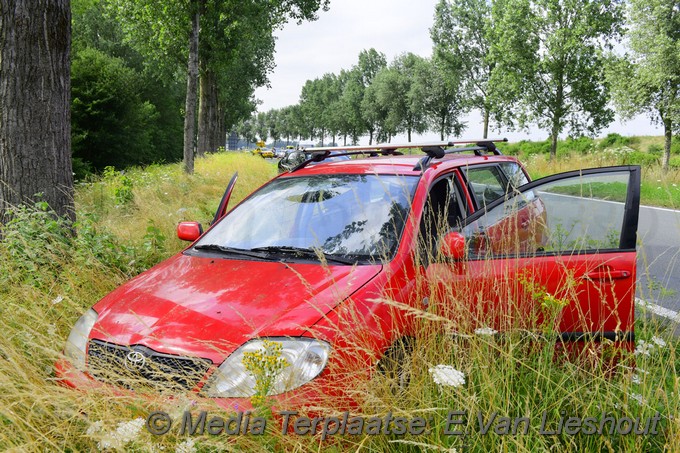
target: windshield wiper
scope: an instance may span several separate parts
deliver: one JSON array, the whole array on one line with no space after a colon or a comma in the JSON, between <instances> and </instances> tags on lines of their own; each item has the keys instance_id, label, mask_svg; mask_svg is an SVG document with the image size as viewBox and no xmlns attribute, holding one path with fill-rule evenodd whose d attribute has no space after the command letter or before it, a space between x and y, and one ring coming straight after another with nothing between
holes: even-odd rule
<instances>
[{"instance_id":1,"label":"windshield wiper","mask_svg":"<svg viewBox=\"0 0 680 453\"><path fill-rule=\"evenodd\" d=\"M359 260L348 257L325 253L320 249L306 248L290 246L267 246L263 247L256 247L251 250L255 252L263 252L284 255L293 255L297 257L320 260L320 255L324 257L326 261L349 265L353 265Z\"/></svg>"},{"instance_id":2,"label":"windshield wiper","mask_svg":"<svg viewBox=\"0 0 680 453\"><path fill-rule=\"evenodd\" d=\"M271 259L270 254L263 251L261 252L238 248L222 246L218 244L202 244L194 247L195 250L199 250L214 251L219 252L225 254L246 256L249 257L267 260Z\"/></svg>"}]
</instances>

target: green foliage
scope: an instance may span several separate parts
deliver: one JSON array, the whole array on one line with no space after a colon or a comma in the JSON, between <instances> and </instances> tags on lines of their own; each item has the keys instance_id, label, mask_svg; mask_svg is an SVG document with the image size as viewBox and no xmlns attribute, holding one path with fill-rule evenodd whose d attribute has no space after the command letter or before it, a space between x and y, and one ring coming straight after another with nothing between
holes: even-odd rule
<instances>
[{"instance_id":1,"label":"green foliage","mask_svg":"<svg viewBox=\"0 0 680 453\"><path fill-rule=\"evenodd\" d=\"M671 147L671 154L680 154L680 135L677 135Z\"/></svg>"},{"instance_id":2,"label":"green foliage","mask_svg":"<svg viewBox=\"0 0 680 453\"><path fill-rule=\"evenodd\" d=\"M638 151L632 151L625 154L622 163L625 164L639 165L647 167L649 166L658 165L660 162L660 156L655 154L651 154Z\"/></svg>"},{"instance_id":3,"label":"green foliage","mask_svg":"<svg viewBox=\"0 0 680 453\"><path fill-rule=\"evenodd\" d=\"M502 143L497 146L504 154L515 155L519 155L523 157L539 154L549 153L550 149L550 142L547 140L539 142L524 140L518 142L509 144L507 143Z\"/></svg>"},{"instance_id":4,"label":"green foliage","mask_svg":"<svg viewBox=\"0 0 680 453\"><path fill-rule=\"evenodd\" d=\"M484 118L484 137L487 136L490 116L499 124L510 124L509 120L506 116L500 90L507 89L490 83L492 71L496 63L495 56L489 51L496 38L492 15L492 3L484 0L440 0L435 9L434 23L430 31L434 47L434 59L445 68L452 78L460 80L460 93L468 93L461 101L470 104L481 111Z\"/></svg>"},{"instance_id":5,"label":"green foliage","mask_svg":"<svg viewBox=\"0 0 680 453\"><path fill-rule=\"evenodd\" d=\"M607 75L609 82L613 88L613 99L619 113L626 119L641 113L647 113L654 122L662 125L666 136L665 150L663 158L664 169L668 169L672 143L671 134L680 132L680 53L678 49L680 45L680 17L677 0L633 0L628 3L630 23L629 33L630 55L619 56L611 55L608 60Z\"/></svg>"},{"instance_id":6,"label":"green foliage","mask_svg":"<svg viewBox=\"0 0 680 453\"><path fill-rule=\"evenodd\" d=\"M663 151L662 147L657 144L650 144L647 149L647 152L651 154L653 154L660 155Z\"/></svg>"},{"instance_id":7,"label":"green foliage","mask_svg":"<svg viewBox=\"0 0 680 453\"><path fill-rule=\"evenodd\" d=\"M627 146L631 144L631 138L622 136L620 134L614 133L609 133L606 137L599 142L599 147L603 149L605 148L614 147Z\"/></svg>"},{"instance_id":8,"label":"green foliage","mask_svg":"<svg viewBox=\"0 0 680 453\"><path fill-rule=\"evenodd\" d=\"M568 130L575 136L585 132L594 134L613 120L613 113L608 106L607 87L604 83L601 54L603 47L617 35L622 17L620 4L607 0L570 0L566 2L517 0L495 1L493 9L494 27L498 32L490 51L497 63L491 75L491 82L494 86L503 87L506 98L521 126L534 123L550 132L550 136L555 140L563 131ZM557 153L554 146L551 150L551 157Z\"/></svg>"},{"instance_id":9,"label":"green foliage","mask_svg":"<svg viewBox=\"0 0 680 453\"><path fill-rule=\"evenodd\" d=\"M103 177L113 188L113 194L117 204L120 205L125 205L132 201L134 197L132 190L133 188L133 183L131 179L122 172L117 172L114 166L108 166L104 168Z\"/></svg>"},{"instance_id":10,"label":"green foliage","mask_svg":"<svg viewBox=\"0 0 680 453\"><path fill-rule=\"evenodd\" d=\"M47 203L41 201L31 207L23 205L11 210L12 219L2 227L3 239L0 243L0 256L5 264L0 269L0 286L22 284L42 288L51 286L60 276L66 264L71 264L79 266L105 268L124 275L132 276L156 263L161 257L165 238L160 232L153 229L151 223L143 247L139 248L123 245L113 234L99 226L99 219L93 214L80 212L76 223L72 224L66 219L58 216L48 208Z\"/></svg>"},{"instance_id":11,"label":"green foliage","mask_svg":"<svg viewBox=\"0 0 680 453\"><path fill-rule=\"evenodd\" d=\"M88 162L96 169L101 170L107 165L122 167L137 163L152 163L155 158L153 142L153 132L158 115L156 108L150 103L141 99L139 94L144 84L137 73L118 58L108 56L100 51L88 48L75 55L72 64L72 148L74 156Z\"/></svg>"},{"instance_id":12,"label":"green foliage","mask_svg":"<svg viewBox=\"0 0 680 453\"><path fill-rule=\"evenodd\" d=\"M0 282L4 284L32 283L38 286L49 284L60 271L60 263L73 245L73 233L67 220L56 216L50 209L45 201L37 201L34 206L21 205L9 210L10 219L1 229L3 239L0 243L0 255L4 263L0 270Z\"/></svg>"},{"instance_id":13,"label":"green foliage","mask_svg":"<svg viewBox=\"0 0 680 453\"><path fill-rule=\"evenodd\" d=\"M183 130L180 105L183 99L183 87L173 74L164 74L155 68L145 67L144 58L125 41L121 23L106 13L103 2L96 0L78 0L73 3L72 126L72 147L76 177L82 179L91 172L102 170L104 166L114 165L120 168L154 162L173 162L182 157L181 139Z\"/></svg>"},{"instance_id":14,"label":"green foliage","mask_svg":"<svg viewBox=\"0 0 680 453\"><path fill-rule=\"evenodd\" d=\"M573 152L581 154L587 154L593 151L595 147L595 142L592 138L583 136L576 138L567 138L567 140L563 141L558 144L558 155L563 149L569 153Z\"/></svg>"},{"instance_id":15,"label":"green foliage","mask_svg":"<svg viewBox=\"0 0 680 453\"><path fill-rule=\"evenodd\" d=\"M89 175L93 173L93 169L92 165L88 162L78 157L73 156L71 160L72 162L72 168L74 175L74 180L83 180Z\"/></svg>"},{"instance_id":16,"label":"green foliage","mask_svg":"<svg viewBox=\"0 0 680 453\"><path fill-rule=\"evenodd\" d=\"M149 267L160 261L166 255L166 248L165 246L166 238L161 229L155 225L154 220L149 220L146 230L146 233L143 238L143 244L142 246L144 251L143 262L139 264L145 267Z\"/></svg>"}]
</instances>

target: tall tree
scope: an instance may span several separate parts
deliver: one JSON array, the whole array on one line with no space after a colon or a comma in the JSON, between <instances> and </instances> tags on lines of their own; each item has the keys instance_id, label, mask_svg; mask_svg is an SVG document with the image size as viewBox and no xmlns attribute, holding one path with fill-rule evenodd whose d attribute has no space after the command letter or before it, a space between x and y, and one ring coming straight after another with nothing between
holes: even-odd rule
<instances>
[{"instance_id":1,"label":"tall tree","mask_svg":"<svg viewBox=\"0 0 680 453\"><path fill-rule=\"evenodd\" d=\"M396 134L403 131L407 133L409 143L413 133L422 133L427 129L426 112L426 100L430 82L427 77L429 63L425 59L411 53L407 53L399 56L386 68L380 71L374 78L371 87L366 91L374 105L366 104L367 114L371 117L379 119L380 129L379 138L388 141Z\"/></svg>"},{"instance_id":2,"label":"tall tree","mask_svg":"<svg viewBox=\"0 0 680 453\"><path fill-rule=\"evenodd\" d=\"M33 200L36 194L43 193L43 198L57 214L74 220L73 197L73 183L70 152L71 148L70 123L70 48L71 42L70 21L70 0L0 0L0 131L0 220L5 217L7 208Z\"/></svg>"},{"instance_id":3,"label":"tall tree","mask_svg":"<svg viewBox=\"0 0 680 453\"><path fill-rule=\"evenodd\" d=\"M609 95L604 79L602 51L618 34L622 19L622 5L616 0L497 0L494 4L494 23L498 36L491 49L497 63L492 74L491 82L505 87L510 93L516 86L520 95L519 101L513 106L519 116L520 126L532 123L549 130L551 139L550 156L555 158L558 135L567 129L573 134L588 133L595 134L613 120L613 111L608 107Z\"/></svg>"},{"instance_id":4,"label":"tall tree","mask_svg":"<svg viewBox=\"0 0 680 453\"><path fill-rule=\"evenodd\" d=\"M140 51L162 65L171 68L172 64L184 60L187 68L187 82L184 148L185 170L189 172L193 171L193 144L195 140L196 109L198 94L198 77L193 81L193 74L198 73L199 55L211 54L209 49L202 51L198 46L219 41L219 36L215 39L214 21L206 21L205 30L199 27L202 14L221 19L216 23L221 27L220 36L230 36L229 28L238 27L239 23L255 17L259 19L257 32L268 36L291 19L299 21L314 20L319 9L327 9L330 0L274 0L266 2L235 0L168 0L161 2L154 0L109 0L118 16L125 24L124 29ZM262 52L256 47L241 47L242 53L229 53L245 59L257 55L257 63L264 68L271 68L272 51ZM200 39L201 30L206 34Z\"/></svg>"},{"instance_id":5,"label":"tall tree","mask_svg":"<svg viewBox=\"0 0 680 453\"><path fill-rule=\"evenodd\" d=\"M494 118L498 123L506 123L508 118L504 116L505 110L494 89L504 89L490 83L491 75L496 64L494 56L490 51L495 38L495 28L493 23L491 1L487 0L440 0L436 6L434 22L430 32L434 45L434 56L438 62L438 67L450 71L452 77L459 77L464 91L471 94L470 104L481 111L483 119L483 137L487 139L490 119Z\"/></svg>"},{"instance_id":6,"label":"tall tree","mask_svg":"<svg viewBox=\"0 0 680 453\"><path fill-rule=\"evenodd\" d=\"M379 71L373 79L370 85L366 88L362 102L362 113L370 127L369 131L372 138L375 133L376 142L390 142L392 137L397 134L400 121L402 117L402 113L394 109L403 110L403 106L397 104L399 99L395 98L398 94L399 81L400 77L396 69L390 67L386 67Z\"/></svg>"},{"instance_id":7,"label":"tall tree","mask_svg":"<svg viewBox=\"0 0 680 453\"><path fill-rule=\"evenodd\" d=\"M199 0L191 0L190 17L191 15L191 29L189 39L189 47L187 73L187 89L185 107L184 138L183 143L183 156L184 172L191 174L194 170L194 145L195 137L198 96L198 82L199 62L198 58L199 44L200 17Z\"/></svg>"},{"instance_id":8,"label":"tall tree","mask_svg":"<svg viewBox=\"0 0 680 453\"><path fill-rule=\"evenodd\" d=\"M462 75L460 68L450 67L435 56L427 68L421 80L426 83L425 97L426 115L433 130L439 132L442 142L449 135L459 136L467 126L459 118L468 111L470 106L469 97L461 81Z\"/></svg>"},{"instance_id":9,"label":"tall tree","mask_svg":"<svg viewBox=\"0 0 680 453\"><path fill-rule=\"evenodd\" d=\"M159 162L172 162L182 158L183 112L182 103L185 97L185 81L174 72L145 70L144 58L125 41L120 22L107 13L102 0L71 0L72 20L71 75L72 99L71 121L72 139L72 157L85 160L84 165L74 161L74 171L81 170L94 167L100 169L108 165L122 167Z\"/></svg>"},{"instance_id":10,"label":"tall tree","mask_svg":"<svg viewBox=\"0 0 680 453\"><path fill-rule=\"evenodd\" d=\"M386 55L372 48L360 52L357 65L352 68L352 76L346 85L342 95L347 106L346 108L351 112L351 121L353 125L354 133L352 139L355 144L358 140L359 136L366 132L369 134L369 144L373 144L374 133L378 127L379 115L367 114L364 105L371 105L370 101L364 101L367 89L372 83L378 72L387 66Z\"/></svg>"},{"instance_id":11,"label":"tall tree","mask_svg":"<svg viewBox=\"0 0 680 453\"><path fill-rule=\"evenodd\" d=\"M612 83L613 98L618 111L624 118L629 119L640 113L648 113L653 121L663 126L665 139L662 166L664 170L668 170L669 166L671 146L674 132L680 134L680 2L676 0L631 0L628 14L630 26L629 39L630 55L615 59L608 71L608 78Z\"/></svg>"},{"instance_id":12,"label":"tall tree","mask_svg":"<svg viewBox=\"0 0 680 453\"><path fill-rule=\"evenodd\" d=\"M259 112L256 116L256 118L254 126L254 130L257 136L261 141L266 142L269 136L268 117L267 112Z\"/></svg>"}]
</instances>

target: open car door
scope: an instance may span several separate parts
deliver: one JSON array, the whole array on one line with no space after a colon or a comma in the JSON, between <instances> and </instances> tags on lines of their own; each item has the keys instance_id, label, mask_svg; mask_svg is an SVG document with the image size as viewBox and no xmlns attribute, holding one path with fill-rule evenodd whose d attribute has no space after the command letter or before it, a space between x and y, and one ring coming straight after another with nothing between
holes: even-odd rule
<instances>
[{"instance_id":1,"label":"open car door","mask_svg":"<svg viewBox=\"0 0 680 453\"><path fill-rule=\"evenodd\" d=\"M230 197L236 182L238 178L238 172L235 172L227 186L227 187L219 204L214 217L210 224L214 224L216 222L226 214L229 200Z\"/></svg>"},{"instance_id":2,"label":"open car door","mask_svg":"<svg viewBox=\"0 0 680 453\"><path fill-rule=\"evenodd\" d=\"M627 347L632 347L634 339L634 305L636 272L636 239L640 194L640 166L619 166L575 171L554 175L526 184L468 217L457 231L450 232L440 241L447 245L441 249L444 257L427 268L427 277L438 284L438 310L448 311L447 317L461 322L461 331L487 326L498 330L521 329L558 333L564 341L577 341L586 339L624 341ZM452 300L458 300L466 309L451 311ZM465 244L457 251L450 250L449 244ZM526 215L528 205L533 214Z\"/></svg>"}]
</instances>

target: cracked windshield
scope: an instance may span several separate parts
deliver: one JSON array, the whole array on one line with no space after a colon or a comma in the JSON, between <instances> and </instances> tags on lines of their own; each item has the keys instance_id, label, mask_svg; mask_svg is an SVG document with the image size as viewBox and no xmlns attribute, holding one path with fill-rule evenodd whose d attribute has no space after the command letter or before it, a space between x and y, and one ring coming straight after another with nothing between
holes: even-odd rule
<instances>
[{"instance_id":1,"label":"cracked windshield","mask_svg":"<svg viewBox=\"0 0 680 453\"><path fill-rule=\"evenodd\" d=\"M396 249L410 205L411 200L418 178L392 175L320 175L316 176L277 179L254 194L237 207L197 243L196 249L218 248L268 252L286 250L311 250L327 256L347 256L367 261L389 260Z\"/></svg>"}]
</instances>

